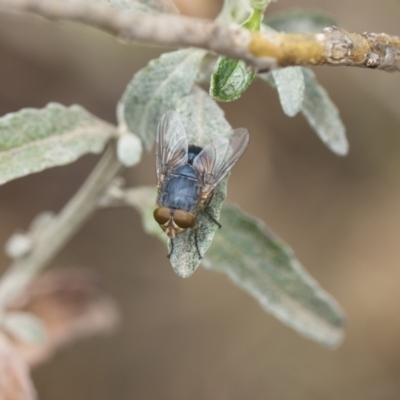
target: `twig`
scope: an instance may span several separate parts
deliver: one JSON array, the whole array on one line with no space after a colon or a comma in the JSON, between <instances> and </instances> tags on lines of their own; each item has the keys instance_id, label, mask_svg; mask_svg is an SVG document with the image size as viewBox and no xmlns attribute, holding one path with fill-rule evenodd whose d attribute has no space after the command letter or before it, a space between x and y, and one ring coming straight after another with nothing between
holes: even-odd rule
<instances>
[{"instance_id":1,"label":"twig","mask_svg":"<svg viewBox=\"0 0 400 400\"><path fill-rule=\"evenodd\" d=\"M98 164L85 182L76 194L35 240L32 251L26 256L20 259L16 259L12 265L7 269L0 281L0 315L5 309L33 278L36 275L43 269L98 207L98 201L104 194L115 177L122 168L116 154L115 146L111 145L105 152Z\"/></svg>"},{"instance_id":2,"label":"twig","mask_svg":"<svg viewBox=\"0 0 400 400\"><path fill-rule=\"evenodd\" d=\"M256 33L231 25L225 25L218 22L167 14L140 14L114 9L105 5L81 1L47 0L0 0L0 10L10 12L24 12L36 14L51 20L66 20L84 23L107 31L123 39L163 45L202 48L233 58L241 59L260 69L265 69L293 65L341 65L374 68L390 71L400 71L400 38L383 34L366 33L360 34L352 33L333 27L325 29L322 33L314 34Z\"/></svg>"}]
</instances>

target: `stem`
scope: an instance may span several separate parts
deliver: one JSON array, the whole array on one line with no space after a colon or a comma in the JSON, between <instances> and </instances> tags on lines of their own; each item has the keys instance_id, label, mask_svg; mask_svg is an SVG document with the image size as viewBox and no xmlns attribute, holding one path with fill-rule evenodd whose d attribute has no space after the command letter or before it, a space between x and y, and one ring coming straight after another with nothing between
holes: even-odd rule
<instances>
[{"instance_id":1,"label":"stem","mask_svg":"<svg viewBox=\"0 0 400 400\"><path fill-rule=\"evenodd\" d=\"M170 14L145 14L115 9L99 2L39 0L0 0L0 11L35 14L51 20L67 20L83 23L109 32L123 39L155 44L184 47L199 47L231 58L243 60L261 70L296 65L310 66L317 65L346 66L381 69L388 71L400 71L400 37L383 34L368 33L356 34L334 27L326 28L319 34L273 33L252 32L246 29L213 21Z\"/></svg>"},{"instance_id":2,"label":"stem","mask_svg":"<svg viewBox=\"0 0 400 400\"><path fill-rule=\"evenodd\" d=\"M107 189L115 177L121 170L122 166L117 157L114 143L107 148L99 162L87 179L75 195L36 239L34 245L33 249L25 258L16 259L7 270L0 281L0 315L15 298L29 283L53 258L80 228L84 223L93 213L97 209L99 199Z\"/></svg>"}]
</instances>

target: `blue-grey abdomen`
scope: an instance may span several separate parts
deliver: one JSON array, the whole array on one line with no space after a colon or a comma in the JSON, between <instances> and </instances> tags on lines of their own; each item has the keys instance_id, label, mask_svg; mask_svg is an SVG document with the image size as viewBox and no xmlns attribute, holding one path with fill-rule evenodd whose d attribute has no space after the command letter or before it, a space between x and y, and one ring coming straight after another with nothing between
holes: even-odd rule
<instances>
[{"instance_id":1,"label":"blue-grey abdomen","mask_svg":"<svg viewBox=\"0 0 400 400\"><path fill-rule=\"evenodd\" d=\"M165 179L159 201L160 205L171 208L184 210L189 212L195 210L200 192L200 186L195 170L189 165L187 164L178 168L169 175Z\"/></svg>"}]
</instances>

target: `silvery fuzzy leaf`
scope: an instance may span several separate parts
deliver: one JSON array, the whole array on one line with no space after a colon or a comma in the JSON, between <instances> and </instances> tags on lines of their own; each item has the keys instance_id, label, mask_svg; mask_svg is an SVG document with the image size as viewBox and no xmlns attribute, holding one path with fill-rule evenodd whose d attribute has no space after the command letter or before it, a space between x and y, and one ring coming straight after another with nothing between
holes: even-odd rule
<instances>
[{"instance_id":1,"label":"silvery fuzzy leaf","mask_svg":"<svg viewBox=\"0 0 400 400\"><path fill-rule=\"evenodd\" d=\"M78 105L68 107L55 103L51 103L42 109L26 109L0 117L0 184L52 167L63 165L74 162L80 157L88 153L100 153L114 132L115 127L97 118Z\"/></svg>"},{"instance_id":2,"label":"silvery fuzzy leaf","mask_svg":"<svg viewBox=\"0 0 400 400\"><path fill-rule=\"evenodd\" d=\"M335 300L320 287L301 265L290 248L267 228L261 221L245 214L237 207L230 204L224 204L221 210L220 219L222 228L216 232L213 242L206 254L203 263L206 268L229 276L237 286L243 289L256 300L267 311L287 325L307 337L331 347L339 345L343 337L344 313ZM166 241L166 236L162 234L160 228L153 218L154 203L156 195L156 189L152 187L137 187L126 192L125 204L133 206L141 213L145 231Z\"/></svg>"},{"instance_id":3,"label":"silvery fuzzy leaf","mask_svg":"<svg viewBox=\"0 0 400 400\"><path fill-rule=\"evenodd\" d=\"M329 148L336 154L342 156L348 155L349 145L346 135L346 129L342 122L337 108L330 98L327 92L317 81L313 72L307 68L302 68L305 81L305 89L304 98L301 111L311 126L320 138L325 144Z\"/></svg>"},{"instance_id":4,"label":"silvery fuzzy leaf","mask_svg":"<svg viewBox=\"0 0 400 400\"><path fill-rule=\"evenodd\" d=\"M118 106L118 119L124 129L139 136L143 142L146 149L150 149L155 139L157 127L160 117L166 112L175 108L176 102L182 97L190 93L199 71L200 64L204 56L205 52L201 50L187 49L162 54L160 58L151 61L148 66L137 72L125 91Z\"/></svg>"},{"instance_id":5,"label":"silvery fuzzy leaf","mask_svg":"<svg viewBox=\"0 0 400 400\"><path fill-rule=\"evenodd\" d=\"M301 67L288 67L271 71L283 110L288 117L293 117L301 110L304 97L305 85L304 78Z\"/></svg>"}]
</instances>

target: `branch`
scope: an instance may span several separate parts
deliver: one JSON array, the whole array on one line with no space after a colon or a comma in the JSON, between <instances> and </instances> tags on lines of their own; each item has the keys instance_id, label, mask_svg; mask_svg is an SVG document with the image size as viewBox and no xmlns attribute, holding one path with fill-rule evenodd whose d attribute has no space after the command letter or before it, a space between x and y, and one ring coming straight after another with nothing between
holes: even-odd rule
<instances>
[{"instance_id":1,"label":"branch","mask_svg":"<svg viewBox=\"0 0 400 400\"><path fill-rule=\"evenodd\" d=\"M218 22L169 14L140 14L114 9L108 6L83 1L43 0L0 0L0 11L30 13L52 20L66 20L84 23L107 31L120 38L142 42L162 45L188 47L198 47L233 58L240 59L259 69L268 69L293 65L327 65L336 66L341 65L382 69L388 71L400 71L400 38L383 34L366 33L360 34L347 32L336 27L326 28L322 33L314 34L261 33L249 31L234 25L225 25Z\"/></svg>"},{"instance_id":2,"label":"branch","mask_svg":"<svg viewBox=\"0 0 400 400\"><path fill-rule=\"evenodd\" d=\"M76 194L54 219L50 221L34 241L33 247L32 251L22 258L16 259L3 275L0 281L0 316L5 309L27 285L51 260L98 207L98 201L104 194L122 167L117 157L115 145L111 145L105 152L98 164L85 182Z\"/></svg>"}]
</instances>

